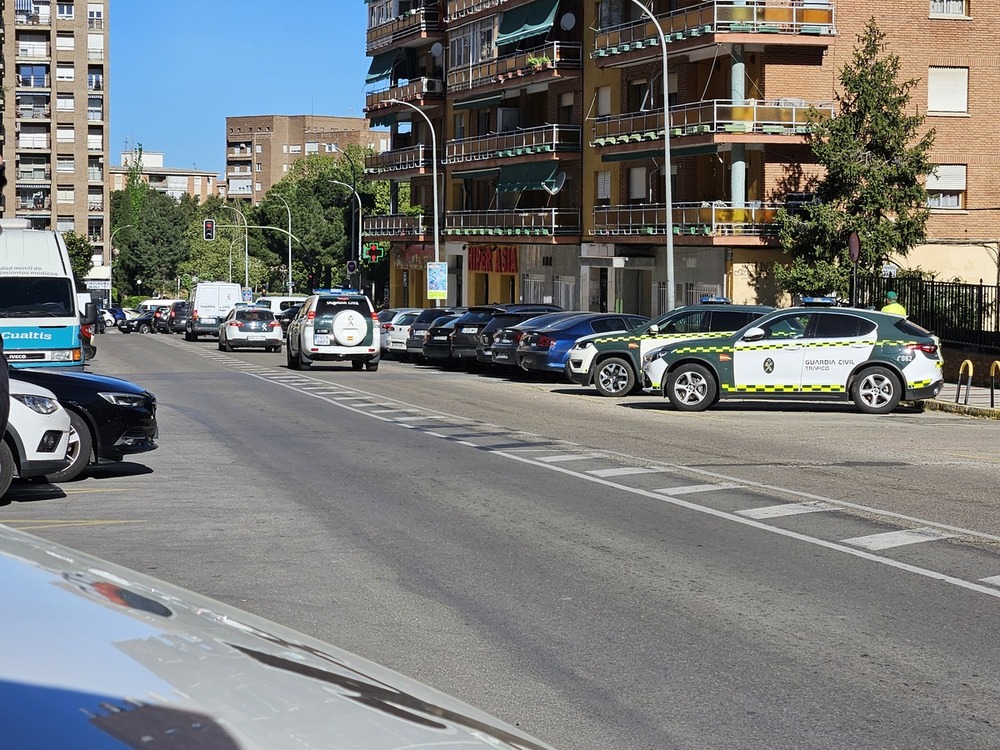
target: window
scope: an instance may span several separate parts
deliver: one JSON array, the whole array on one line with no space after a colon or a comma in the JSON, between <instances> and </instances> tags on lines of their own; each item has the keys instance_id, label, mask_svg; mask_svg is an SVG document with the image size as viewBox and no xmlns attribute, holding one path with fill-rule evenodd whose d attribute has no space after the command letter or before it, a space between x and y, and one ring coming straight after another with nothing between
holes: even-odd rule
<instances>
[{"instance_id":1,"label":"window","mask_svg":"<svg viewBox=\"0 0 1000 750\"><path fill-rule=\"evenodd\" d=\"M75 189L71 186L59 186L57 189L57 203L75 203Z\"/></svg>"},{"instance_id":2,"label":"window","mask_svg":"<svg viewBox=\"0 0 1000 750\"><path fill-rule=\"evenodd\" d=\"M103 4L99 3L88 3L88 29L104 29L103 18Z\"/></svg>"},{"instance_id":3,"label":"window","mask_svg":"<svg viewBox=\"0 0 1000 750\"><path fill-rule=\"evenodd\" d=\"M597 108L596 115L599 116L611 115L611 86L603 86L598 88L596 94Z\"/></svg>"},{"instance_id":4,"label":"window","mask_svg":"<svg viewBox=\"0 0 1000 750\"><path fill-rule=\"evenodd\" d=\"M963 209L965 205L966 177L967 169L966 165L937 165L932 173L927 178L926 187L928 194L928 206L933 209Z\"/></svg>"},{"instance_id":5,"label":"window","mask_svg":"<svg viewBox=\"0 0 1000 750\"><path fill-rule=\"evenodd\" d=\"M310 154L319 153L319 146L318 142L307 142L305 145L305 153Z\"/></svg>"},{"instance_id":6,"label":"window","mask_svg":"<svg viewBox=\"0 0 1000 750\"><path fill-rule=\"evenodd\" d=\"M262 165L260 162L256 162L255 167L256 172L260 173L261 171L262 173Z\"/></svg>"},{"instance_id":7,"label":"window","mask_svg":"<svg viewBox=\"0 0 1000 750\"><path fill-rule=\"evenodd\" d=\"M103 120L103 96L88 96L88 109L87 107L88 120L95 121Z\"/></svg>"},{"instance_id":8,"label":"window","mask_svg":"<svg viewBox=\"0 0 1000 750\"><path fill-rule=\"evenodd\" d=\"M256 144L255 147L255 152L259 154L260 153L262 153L262 145L260 144Z\"/></svg>"},{"instance_id":9,"label":"window","mask_svg":"<svg viewBox=\"0 0 1000 750\"><path fill-rule=\"evenodd\" d=\"M75 140L75 130L73 126L59 125L58 124L56 132L56 139L58 142L71 143Z\"/></svg>"},{"instance_id":10,"label":"window","mask_svg":"<svg viewBox=\"0 0 1000 750\"><path fill-rule=\"evenodd\" d=\"M89 128L87 147L89 151L99 151L103 150L103 132L98 128Z\"/></svg>"},{"instance_id":11,"label":"window","mask_svg":"<svg viewBox=\"0 0 1000 750\"><path fill-rule=\"evenodd\" d=\"M70 232L75 231L75 219L71 216L59 216L57 219L57 224L56 229L60 232Z\"/></svg>"},{"instance_id":12,"label":"window","mask_svg":"<svg viewBox=\"0 0 1000 750\"><path fill-rule=\"evenodd\" d=\"M764 339L776 339L799 338L804 336L812 317L812 313L792 313L771 320L767 323L760 326L765 332Z\"/></svg>"},{"instance_id":13,"label":"window","mask_svg":"<svg viewBox=\"0 0 1000 750\"><path fill-rule=\"evenodd\" d=\"M72 32L57 32L56 45L57 50L75 50L75 38Z\"/></svg>"},{"instance_id":14,"label":"window","mask_svg":"<svg viewBox=\"0 0 1000 750\"><path fill-rule=\"evenodd\" d=\"M298 154L302 152L302 146L299 144L293 144L289 146L289 153Z\"/></svg>"},{"instance_id":15,"label":"window","mask_svg":"<svg viewBox=\"0 0 1000 750\"><path fill-rule=\"evenodd\" d=\"M75 162L73 156L57 156L57 164L56 171L60 173L71 173L75 171Z\"/></svg>"},{"instance_id":16,"label":"window","mask_svg":"<svg viewBox=\"0 0 1000 750\"><path fill-rule=\"evenodd\" d=\"M72 93L59 93L57 96L57 111L73 111L75 107L75 101Z\"/></svg>"},{"instance_id":17,"label":"window","mask_svg":"<svg viewBox=\"0 0 1000 750\"><path fill-rule=\"evenodd\" d=\"M57 19L70 20L74 18L74 4L71 2L57 2Z\"/></svg>"},{"instance_id":18,"label":"window","mask_svg":"<svg viewBox=\"0 0 1000 750\"><path fill-rule=\"evenodd\" d=\"M595 174L596 190L596 201L597 205L605 206L610 205L611 199L611 171L600 171Z\"/></svg>"},{"instance_id":19,"label":"window","mask_svg":"<svg viewBox=\"0 0 1000 750\"><path fill-rule=\"evenodd\" d=\"M968 113L968 68L948 67L930 67L928 73L928 114Z\"/></svg>"},{"instance_id":20,"label":"window","mask_svg":"<svg viewBox=\"0 0 1000 750\"><path fill-rule=\"evenodd\" d=\"M968 15L967 0L930 0L930 15L956 16L964 17Z\"/></svg>"},{"instance_id":21,"label":"window","mask_svg":"<svg viewBox=\"0 0 1000 750\"><path fill-rule=\"evenodd\" d=\"M75 69L72 63L57 63L56 79L59 81L75 81Z\"/></svg>"},{"instance_id":22,"label":"window","mask_svg":"<svg viewBox=\"0 0 1000 750\"><path fill-rule=\"evenodd\" d=\"M493 42L494 20L493 18L467 24L459 28L451 35L449 45L449 67L454 68L471 65L494 58L494 46Z\"/></svg>"},{"instance_id":23,"label":"window","mask_svg":"<svg viewBox=\"0 0 1000 750\"><path fill-rule=\"evenodd\" d=\"M628 197L630 201L638 202L642 202L646 200L646 169L643 167L634 167L628 169Z\"/></svg>"},{"instance_id":24,"label":"window","mask_svg":"<svg viewBox=\"0 0 1000 750\"><path fill-rule=\"evenodd\" d=\"M853 315L831 312L817 314L815 324L811 334L811 338L854 338L874 334L877 328L877 324L869 320Z\"/></svg>"}]
</instances>

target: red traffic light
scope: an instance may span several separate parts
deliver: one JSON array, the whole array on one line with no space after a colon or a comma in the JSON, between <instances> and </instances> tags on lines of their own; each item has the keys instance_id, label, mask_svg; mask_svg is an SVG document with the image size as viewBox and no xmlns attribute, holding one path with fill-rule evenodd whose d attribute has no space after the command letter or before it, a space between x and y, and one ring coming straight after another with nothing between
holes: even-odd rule
<instances>
[{"instance_id":1,"label":"red traffic light","mask_svg":"<svg viewBox=\"0 0 1000 750\"><path fill-rule=\"evenodd\" d=\"M203 223L203 236L205 241L213 241L215 238L215 223L214 219L205 219Z\"/></svg>"}]
</instances>

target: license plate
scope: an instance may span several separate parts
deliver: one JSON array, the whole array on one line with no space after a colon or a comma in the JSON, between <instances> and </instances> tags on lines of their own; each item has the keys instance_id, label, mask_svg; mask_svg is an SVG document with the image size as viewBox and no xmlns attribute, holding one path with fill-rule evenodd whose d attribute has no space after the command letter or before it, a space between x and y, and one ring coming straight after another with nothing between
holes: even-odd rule
<instances>
[{"instance_id":1,"label":"license plate","mask_svg":"<svg viewBox=\"0 0 1000 750\"><path fill-rule=\"evenodd\" d=\"M511 358L509 353L494 353L493 357L495 361L505 361Z\"/></svg>"},{"instance_id":2,"label":"license plate","mask_svg":"<svg viewBox=\"0 0 1000 750\"><path fill-rule=\"evenodd\" d=\"M466 334L473 334L477 333L477 328L473 327L464 327L461 329L461 333Z\"/></svg>"},{"instance_id":3,"label":"license plate","mask_svg":"<svg viewBox=\"0 0 1000 750\"><path fill-rule=\"evenodd\" d=\"M445 336L434 336L433 335L432 340L439 341L447 341L449 337Z\"/></svg>"},{"instance_id":4,"label":"license plate","mask_svg":"<svg viewBox=\"0 0 1000 750\"><path fill-rule=\"evenodd\" d=\"M317 346L324 346L329 345L329 335L323 334L315 334L313 337L313 344Z\"/></svg>"},{"instance_id":5,"label":"license plate","mask_svg":"<svg viewBox=\"0 0 1000 750\"><path fill-rule=\"evenodd\" d=\"M199 319L201 323L212 324L216 323L216 318L201 318Z\"/></svg>"},{"instance_id":6,"label":"license plate","mask_svg":"<svg viewBox=\"0 0 1000 750\"><path fill-rule=\"evenodd\" d=\"M264 341L266 337L262 334L258 334L260 335L249 335L248 338L251 341Z\"/></svg>"}]
</instances>

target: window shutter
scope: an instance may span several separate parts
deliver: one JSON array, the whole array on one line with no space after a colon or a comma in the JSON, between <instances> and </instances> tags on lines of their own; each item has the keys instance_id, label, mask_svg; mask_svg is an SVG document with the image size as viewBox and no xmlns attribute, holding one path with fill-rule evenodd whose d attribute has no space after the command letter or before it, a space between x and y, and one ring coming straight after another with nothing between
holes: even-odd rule
<instances>
[{"instance_id":1,"label":"window shutter","mask_svg":"<svg viewBox=\"0 0 1000 750\"><path fill-rule=\"evenodd\" d=\"M964 113L968 111L968 68L958 68L930 67L928 73L928 111L933 112L945 112Z\"/></svg>"},{"instance_id":2,"label":"window shutter","mask_svg":"<svg viewBox=\"0 0 1000 750\"><path fill-rule=\"evenodd\" d=\"M967 165L937 165L932 173L927 177L926 190L931 191L941 191L946 192L965 191Z\"/></svg>"}]
</instances>

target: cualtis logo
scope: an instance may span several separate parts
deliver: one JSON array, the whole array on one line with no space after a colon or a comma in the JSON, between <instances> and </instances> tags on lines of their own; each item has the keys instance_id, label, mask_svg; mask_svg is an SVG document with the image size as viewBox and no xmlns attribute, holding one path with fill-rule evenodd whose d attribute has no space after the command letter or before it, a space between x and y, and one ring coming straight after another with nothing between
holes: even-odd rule
<instances>
[{"instance_id":1,"label":"cualtis logo","mask_svg":"<svg viewBox=\"0 0 1000 750\"><path fill-rule=\"evenodd\" d=\"M52 340L52 334L40 331L28 331L24 332L10 331L4 331L0 334L4 341L48 341Z\"/></svg>"}]
</instances>

